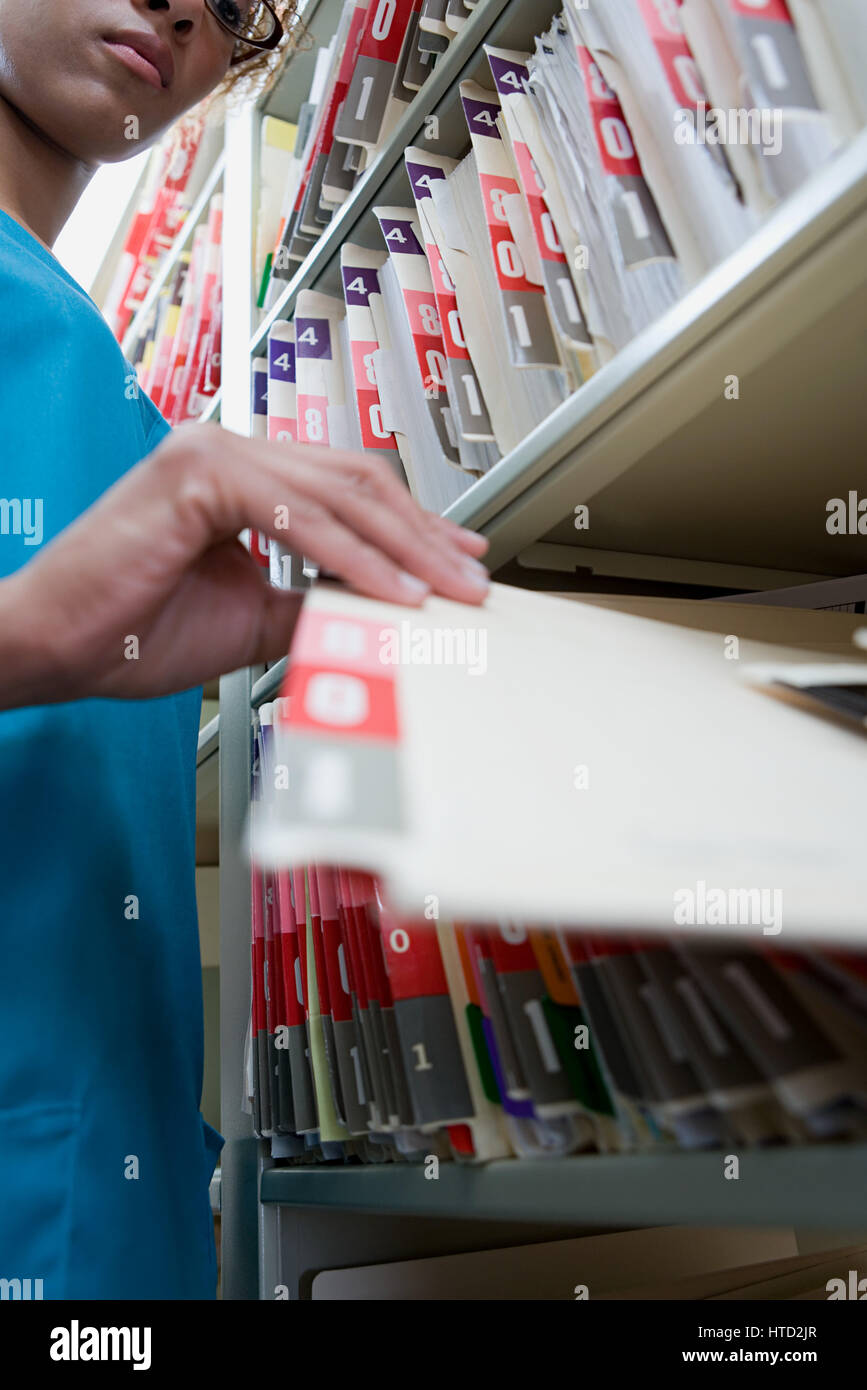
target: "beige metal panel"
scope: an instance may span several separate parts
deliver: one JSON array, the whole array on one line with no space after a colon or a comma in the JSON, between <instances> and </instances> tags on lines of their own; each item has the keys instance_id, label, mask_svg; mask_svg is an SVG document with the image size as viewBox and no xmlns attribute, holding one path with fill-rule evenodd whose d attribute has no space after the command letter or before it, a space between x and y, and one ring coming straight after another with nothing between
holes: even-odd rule
<instances>
[{"instance_id":1,"label":"beige metal panel","mask_svg":"<svg viewBox=\"0 0 867 1390\"><path fill-rule=\"evenodd\" d=\"M219 925L219 868L215 866L196 866L196 893L199 923L199 933L203 968L219 966L220 958Z\"/></svg>"}]
</instances>

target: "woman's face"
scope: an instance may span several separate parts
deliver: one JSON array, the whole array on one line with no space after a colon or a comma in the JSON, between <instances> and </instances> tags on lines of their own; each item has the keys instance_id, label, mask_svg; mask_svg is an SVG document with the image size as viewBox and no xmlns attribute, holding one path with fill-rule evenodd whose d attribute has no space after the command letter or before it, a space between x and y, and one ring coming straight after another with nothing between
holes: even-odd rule
<instances>
[{"instance_id":1,"label":"woman's face","mask_svg":"<svg viewBox=\"0 0 867 1390\"><path fill-rule=\"evenodd\" d=\"M234 46L233 37L220 27L203 0L0 0L0 95L57 146L88 165L121 160L137 152L219 84L228 69Z\"/></svg>"}]
</instances>

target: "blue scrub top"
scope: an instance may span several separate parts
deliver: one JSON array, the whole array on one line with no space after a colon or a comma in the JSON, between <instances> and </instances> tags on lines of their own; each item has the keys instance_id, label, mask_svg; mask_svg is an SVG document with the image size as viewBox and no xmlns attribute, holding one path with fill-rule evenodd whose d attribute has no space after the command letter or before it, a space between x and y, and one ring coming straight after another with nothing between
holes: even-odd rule
<instances>
[{"instance_id":1,"label":"blue scrub top","mask_svg":"<svg viewBox=\"0 0 867 1390\"><path fill-rule=\"evenodd\" d=\"M199 1115L203 1059L202 986L195 895L195 757L201 691L140 701L92 700L0 713L0 1279L42 1280L43 1298L207 1299L215 1295L216 1265L208 1186L223 1141ZM0 579L18 569L160 442L170 427L144 394L137 397L133 372L93 302L40 244L7 214L0 212Z\"/></svg>"}]
</instances>

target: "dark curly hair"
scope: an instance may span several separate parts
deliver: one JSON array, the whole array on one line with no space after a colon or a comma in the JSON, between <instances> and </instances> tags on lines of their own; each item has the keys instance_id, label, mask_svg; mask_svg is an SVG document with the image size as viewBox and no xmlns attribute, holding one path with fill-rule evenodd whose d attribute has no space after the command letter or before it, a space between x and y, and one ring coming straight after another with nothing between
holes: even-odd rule
<instances>
[{"instance_id":1,"label":"dark curly hair","mask_svg":"<svg viewBox=\"0 0 867 1390\"><path fill-rule=\"evenodd\" d=\"M260 93L272 86L286 62L292 53L310 45L310 36L298 13L299 0L271 0L272 6L283 24L284 36L276 49L269 51L251 51L239 42L230 68L223 82L217 90L218 94L226 94L240 87L249 87L251 93Z\"/></svg>"}]
</instances>

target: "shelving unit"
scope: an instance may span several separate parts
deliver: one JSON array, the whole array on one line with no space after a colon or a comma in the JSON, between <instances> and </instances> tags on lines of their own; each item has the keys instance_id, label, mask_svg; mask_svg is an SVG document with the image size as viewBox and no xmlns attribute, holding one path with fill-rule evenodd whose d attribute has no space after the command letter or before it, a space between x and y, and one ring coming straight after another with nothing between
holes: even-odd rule
<instances>
[{"instance_id":1,"label":"shelving unit","mask_svg":"<svg viewBox=\"0 0 867 1390\"><path fill-rule=\"evenodd\" d=\"M719 591L778 587L863 570L863 538L827 535L825 502L855 487L867 493L867 395L861 382L867 316L867 131L772 217L743 247L622 352L451 507L449 515L489 536L491 569L512 565L551 570L589 587L611 579L640 584L691 585ZM220 681L220 713L199 735L199 799L219 795L221 930L221 1095L225 1148L211 1200L222 1213L224 1298L273 1297L277 1285L305 1297L312 1267L491 1246L581 1230L667 1223L867 1225L867 1145L748 1152L738 1182L724 1180L721 1153L671 1153L443 1167L434 1182L413 1166L274 1168L242 1108L244 1042L249 1016L250 875L243 848L248 807L252 709L278 694L284 662L272 668L238 671ZM401 156L410 143L460 155L468 144L456 86L464 78L487 82L483 43L523 49L561 7L555 0L481 0L373 164L263 322L254 326L252 248L259 122L266 113L296 119L312 71L312 54L297 54L266 101L228 114L225 153L200 201L224 180L224 385L205 416L242 435L249 432L250 358L263 350L270 321L290 315L302 287L339 292L339 247L347 239L380 246L373 206L411 200ZM308 4L304 17L314 39L329 39L340 15L339 0ZM571 519L578 503L590 505L591 530L577 534ZM724 399L724 378L739 376L739 400ZM172 251L175 259L192 234L192 215ZM439 122L438 140L425 140L425 125L431 115Z\"/></svg>"},{"instance_id":2,"label":"shelving unit","mask_svg":"<svg viewBox=\"0 0 867 1390\"><path fill-rule=\"evenodd\" d=\"M802 1208L809 1193L809 1222L845 1228L856 1212L864 1213L865 1147L819 1148L762 1150L743 1155L739 1180L724 1179L722 1152L611 1156L595 1155L546 1160L505 1160L478 1167L443 1164L436 1180L425 1179L422 1167L401 1166L264 1170L260 1198L266 1204L425 1216L540 1223L570 1223L576 1226L682 1224L784 1225L803 1220ZM834 1182L827 1182L829 1163L833 1163Z\"/></svg>"},{"instance_id":3,"label":"shelving unit","mask_svg":"<svg viewBox=\"0 0 867 1390\"><path fill-rule=\"evenodd\" d=\"M217 158L167 254L163 259L149 286L148 290L123 339L123 352L128 353L141 334L150 311L166 284L181 255L191 247L195 228L205 215L211 198L218 189L222 180L226 156L222 152Z\"/></svg>"}]
</instances>

